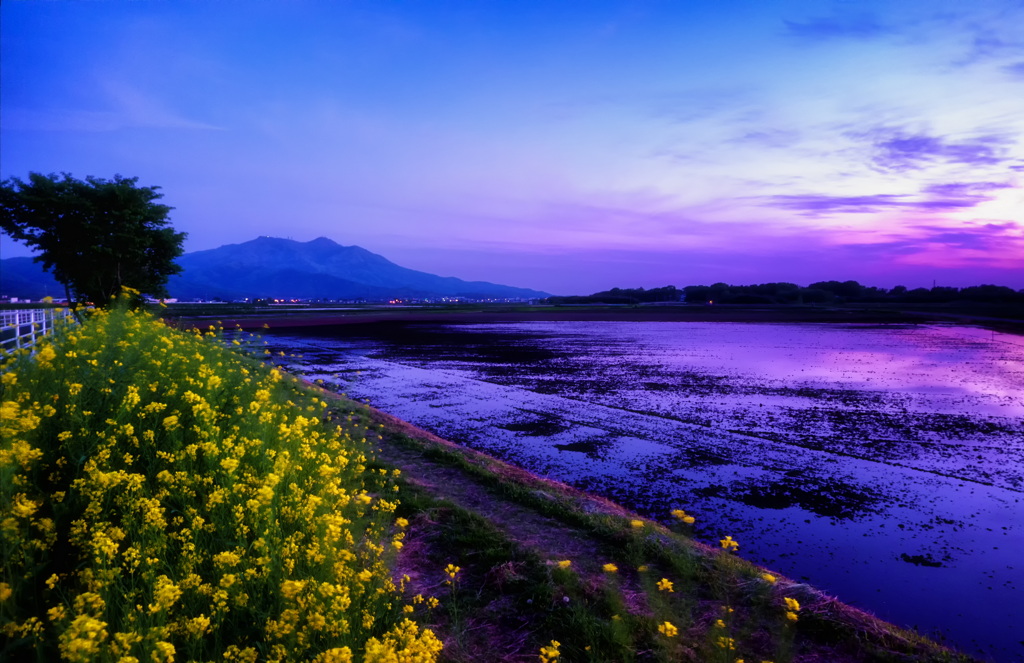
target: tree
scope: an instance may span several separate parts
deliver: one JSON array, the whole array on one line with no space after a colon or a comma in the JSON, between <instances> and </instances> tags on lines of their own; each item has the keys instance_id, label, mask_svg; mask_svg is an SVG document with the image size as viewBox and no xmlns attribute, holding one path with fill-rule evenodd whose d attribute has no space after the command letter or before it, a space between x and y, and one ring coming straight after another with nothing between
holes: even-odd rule
<instances>
[{"instance_id":1,"label":"tree","mask_svg":"<svg viewBox=\"0 0 1024 663\"><path fill-rule=\"evenodd\" d=\"M40 252L35 259L65 287L65 293L72 308L89 301L103 308L125 287L156 297L165 297L168 277L182 270L173 261L183 253L182 243L187 234L174 231L166 217L173 208L154 202L162 197L157 187L136 187L138 178L125 178L115 174L113 181L88 176L83 182L66 173L45 175L30 172L28 183L15 178L0 182L0 230Z\"/></svg>"}]
</instances>

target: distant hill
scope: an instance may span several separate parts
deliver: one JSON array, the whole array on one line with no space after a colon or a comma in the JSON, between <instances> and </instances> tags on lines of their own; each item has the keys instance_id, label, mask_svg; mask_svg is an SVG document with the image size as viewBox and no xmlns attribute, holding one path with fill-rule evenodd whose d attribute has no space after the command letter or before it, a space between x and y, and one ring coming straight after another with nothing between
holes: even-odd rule
<instances>
[{"instance_id":1,"label":"distant hill","mask_svg":"<svg viewBox=\"0 0 1024 663\"><path fill-rule=\"evenodd\" d=\"M64 287L60 284L48 273L44 271L39 263L34 262L33 258L25 257L18 257L0 260L0 296L7 296L37 300L50 295L55 299L63 299L65 294Z\"/></svg>"},{"instance_id":2,"label":"distant hill","mask_svg":"<svg viewBox=\"0 0 1024 663\"><path fill-rule=\"evenodd\" d=\"M251 241L183 255L177 262L184 270L169 280L168 287L171 297L185 300L218 298L228 300L247 298L353 299L384 300L395 297L416 298L459 297L478 299L525 299L546 297L549 293L479 281L471 282L452 277L443 277L402 267L358 246L342 246L324 236L306 243L279 238L261 237ZM13 258L0 261L0 295L37 298L47 295L61 296L64 290L30 258Z\"/></svg>"}]
</instances>

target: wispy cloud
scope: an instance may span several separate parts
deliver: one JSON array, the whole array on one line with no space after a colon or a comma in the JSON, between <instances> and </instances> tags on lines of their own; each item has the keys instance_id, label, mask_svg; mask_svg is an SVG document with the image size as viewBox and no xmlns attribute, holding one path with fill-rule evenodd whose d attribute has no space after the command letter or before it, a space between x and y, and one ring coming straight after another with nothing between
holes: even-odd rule
<instances>
[{"instance_id":1,"label":"wispy cloud","mask_svg":"<svg viewBox=\"0 0 1024 663\"><path fill-rule=\"evenodd\" d=\"M1010 76L1024 80L1024 61L1022 61L1004 66L1002 70L1010 75Z\"/></svg>"},{"instance_id":2,"label":"wispy cloud","mask_svg":"<svg viewBox=\"0 0 1024 663\"><path fill-rule=\"evenodd\" d=\"M922 169L936 163L951 163L975 166L995 165L1003 162L1009 138L998 135L985 135L966 140L957 140L920 132L912 133L901 129L888 127L876 127L863 132L849 133L848 137L865 141L869 143L871 165L880 170L890 172L902 172Z\"/></svg>"},{"instance_id":3,"label":"wispy cloud","mask_svg":"<svg viewBox=\"0 0 1024 663\"><path fill-rule=\"evenodd\" d=\"M105 132L128 128L147 128L201 130L219 130L218 126L188 117L157 98L131 85L112 80L102 80L98 87L108 94L104 99L108 108L104 110L76 108L41 108L8 107L3 110L4 127L9 130L30 131L62 131Z\"/></svg>"},{"instance_id":4,"label":"wispy cloud","mask_svg":"<svg viewBox=\"0 0 1024 663\"><path fill-rule=\"evenodd\" d=\"M1005 182L953 182L949 183L933 184L923 188L926 193L946 198L957 198L980 201L991 199L988 192L1004 189L1013 188L1012 184Z\"/></svg>"},{"instance_id":5,"label":"wispy cloud","mask_svg":"<svg viewBox=\"0 0 1024 663\"><path fill-rule=\"evenodd\" d=\"M838 238L829 249L840 262L855 259L878 264L929 266L940 271L972 266L1003 270L1019 269L1020 257L1024 249L1024 227L1014 222L990 222L950 227L935 225L915 225L890 234L885 238L852 235Z\"/></svg>"},{"instance_id":6,"label":"wispy cloud","mask_svg":"<svg viewBox=\"0 0 1024 663\"><path fill-rule=\"evenodd\" d=\"M1020 242L1024 241L1020 234L1021 226L1013 222L987 223L981 226L957 228L953 229L946 227L930 225L913 226L912 229L921 233L921 237L911 241L916 244L925 243L946 245L951 247L984 251L1000 248L1008 242Z\"/></svg>"},{"instance_id":7,"label":"wispy cloud","mask_svg":"<svg viewBox=\"0 0 1024 663\"><path fill-rule=\"evenodd\" d=\"M801 136L800 132L793 130L786 130L766 128L759 130L752 130L729 140L729 142L739 144L748 144L761 147L774 148L788 148L800 142Z\"/></svg>"},{"instance_id":8,"label":"wispy cloud","mask_svg":"<svg viewBox=\"0 0 1024 663\"><path fill-rule=\"evenodd\" d=\"M811 216L815 216L828 213L876 213L901 209L912 209L937 211L962 209L973 207L982 201L976 196L938 196L915 199L911 196L902 194L878 194L854 196L841 196L814 194L782 194L768 197L768 204L774 207L803 212Z\"/></svg>"}]
</instances>

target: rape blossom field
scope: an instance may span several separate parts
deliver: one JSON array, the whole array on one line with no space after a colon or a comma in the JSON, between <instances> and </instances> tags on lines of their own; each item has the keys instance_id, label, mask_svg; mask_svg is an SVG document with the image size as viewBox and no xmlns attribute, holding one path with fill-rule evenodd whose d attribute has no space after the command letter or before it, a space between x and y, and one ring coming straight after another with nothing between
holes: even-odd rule
<instances>
[{"instance_id":1,"label":"rape blossom field","mask_svg":"<svg viewBox=\"0 0 1024 663\"><path fill-rule=\"evenodd\" d=\"M0 657L5 660L138 661L211 660L434 661L442 647L435 635L407 618L413 610L401 600L404 581L393 582L389 566L404 537L405 521L393 515L398 503L394 473L369 469L368 432L351 419L341 428L325 423L326 402L257 360L225 348L216 331L175 332L148 315L121 309L93 313L81 327L65 329L29 355L25 350L3 358L0 466L0 548L3 564L0 580Z\"/></svg>"}]
</instances>

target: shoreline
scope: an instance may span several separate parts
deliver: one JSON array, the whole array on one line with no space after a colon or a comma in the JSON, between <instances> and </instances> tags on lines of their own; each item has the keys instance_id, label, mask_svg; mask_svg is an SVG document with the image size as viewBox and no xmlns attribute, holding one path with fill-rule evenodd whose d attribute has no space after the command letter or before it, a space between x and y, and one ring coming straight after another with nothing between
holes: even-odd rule
<instances>
[{"instance_id":1,"label":"shoreline","mask_svg":"<svg viewBox=\"0 0 1024 663\"><path fill-rule=\"evenodd\" d=\"M954 312L842 308L736 307L659 306L655 307L574 309L568 308L448 310L434 309L363 310L332 313L320 311L271 311L229 316L205 315L166 316L175 325L194 324L201 327L215 321L225 328L237 328L247 331L269 328L280 329L333 326L393 324L470 324L512 322L686 322L863 324L910 325L945 323L978 326L1000 332L1024 336L1024 321Z\"/></svg>"}]
</instances>

